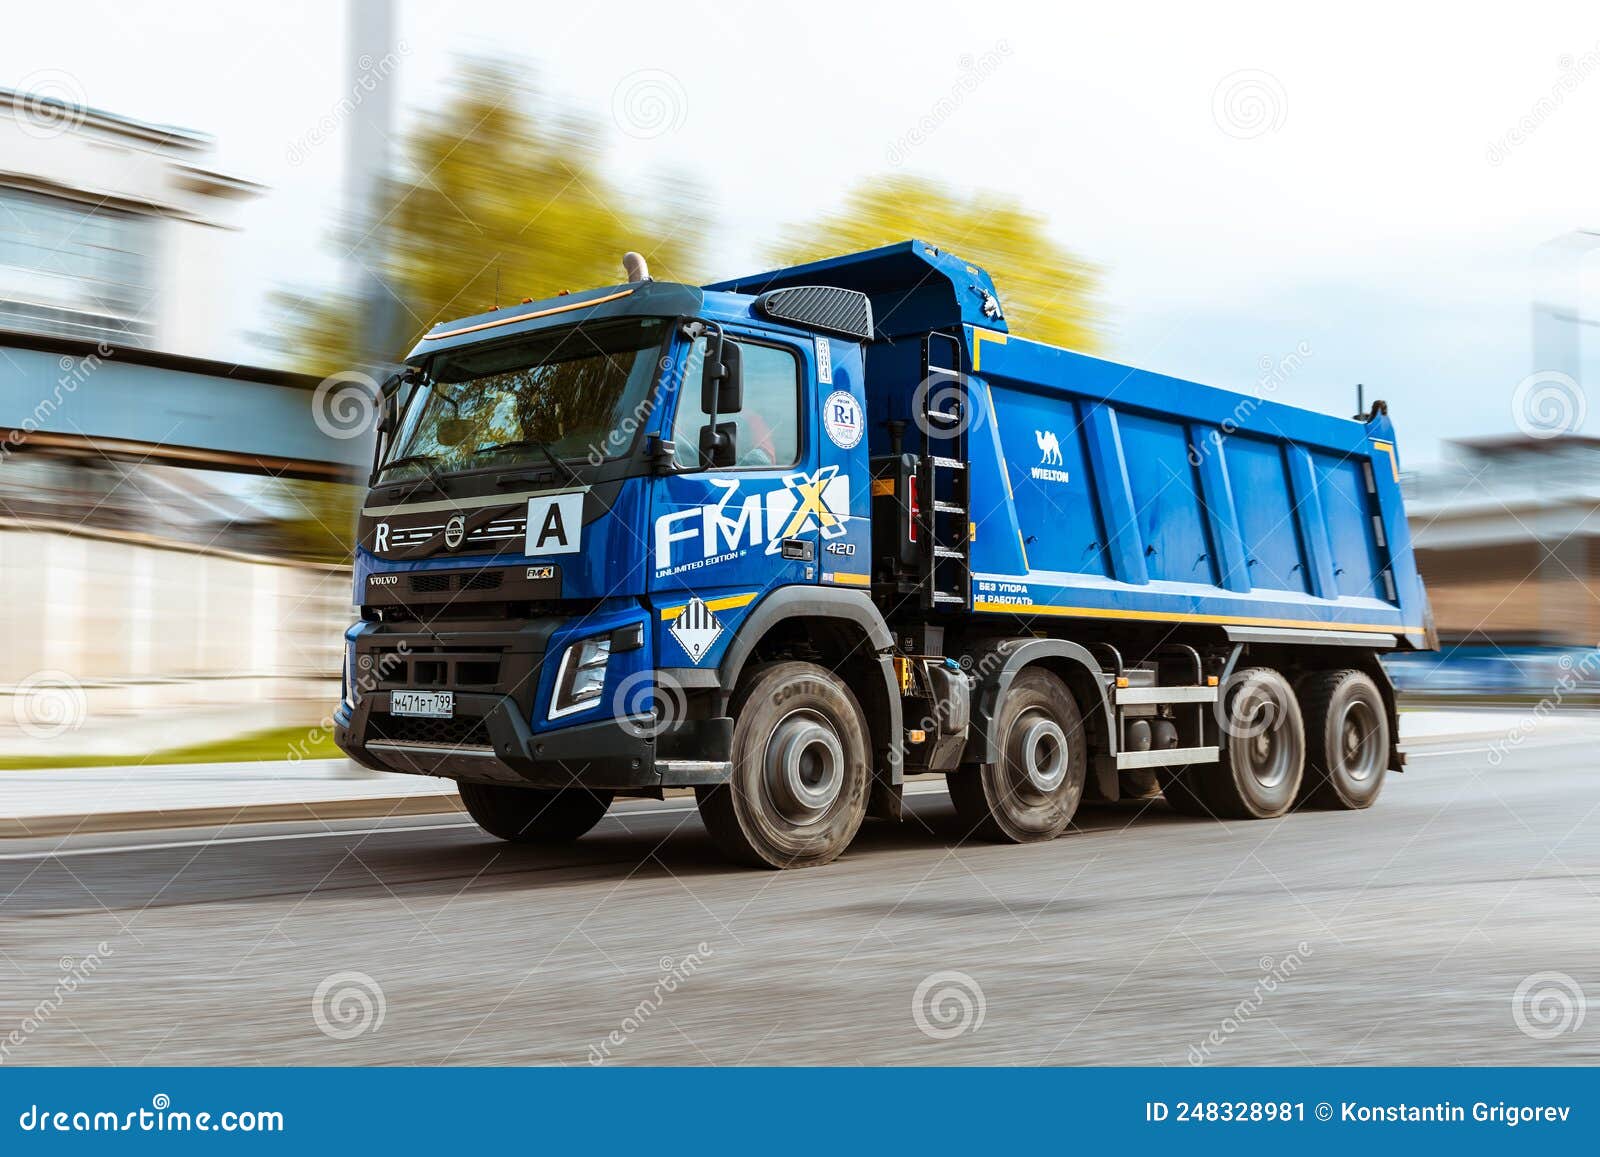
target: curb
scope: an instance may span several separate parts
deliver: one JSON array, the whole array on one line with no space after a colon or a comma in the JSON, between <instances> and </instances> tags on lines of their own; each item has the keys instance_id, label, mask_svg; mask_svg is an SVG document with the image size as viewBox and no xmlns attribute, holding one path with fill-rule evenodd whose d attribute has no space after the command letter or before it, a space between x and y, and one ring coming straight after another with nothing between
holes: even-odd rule
<instances>
[{"instance_id":1,"label":"curb","mask_svg":"<svg viewBox=\"0 0 1600 1157\"><path fill-rule=\"evenodd\" d=\"M456 814L464 812L458 796L444 793L312 802L284 802L254 805L43 816L24 818L0 818L0 839L20 839L81 834L197 827L217 827L255 823L387 818L393 816Z\"/></svg>"}]
</instances>

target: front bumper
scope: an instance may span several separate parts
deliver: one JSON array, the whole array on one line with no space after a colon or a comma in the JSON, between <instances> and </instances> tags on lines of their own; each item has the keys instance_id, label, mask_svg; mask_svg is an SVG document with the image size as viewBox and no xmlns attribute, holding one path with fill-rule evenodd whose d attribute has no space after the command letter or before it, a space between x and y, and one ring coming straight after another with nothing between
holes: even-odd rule
<instances>
[{"instance_id":1,"label":"front bumper","mask_svg":"<svg viewBox=\"0 0 1600 1157\"><path fill-rule=\"evenodd\" d=\"M456 692L456 718L396 736L387 728L389 692L379 691L363 695L353 710L343 703L335 713L334 741L354 760L372 769L474 781L559 789L571 787L630 792L726 782L731 761L732 719L708 717L659 727L652 718L609 719L534 733L514 699L506 695Z\"/></svg>"}]
</instances>

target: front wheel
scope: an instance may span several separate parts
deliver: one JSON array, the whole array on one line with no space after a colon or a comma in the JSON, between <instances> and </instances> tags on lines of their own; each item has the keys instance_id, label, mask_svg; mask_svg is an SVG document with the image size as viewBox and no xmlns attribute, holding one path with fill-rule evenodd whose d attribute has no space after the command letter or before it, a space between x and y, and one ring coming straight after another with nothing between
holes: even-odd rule
<instances>
[{"instance_id":1,"label":"front wheel","mask_svg":"<svg viewBox=\"0 0 1600 1157\"><path fill-rule=\"evenodd\" d=\"M1080 712L1068 688L1056 676L1041 668L1026 668L1007 689L995 723L1001 747L999 762L961 771L949 778L949 793L963 823L979 837L1002 842L1022 843L1054 839L1067 829L1081 801L1087 776L1087 750Z\"/></svg>"},{"instance_id":2,"label":"front wheel","mask_svg":"<svg viewBox=\"0 0 1600 1157\"><path fill-rule=\"evenodd\" d=\"M701 819L713 840L730 859L756 867L789 868L823 865L837 857L852 841L865 818L870 782L868 725L854 696L835 674L811 662L784 661L763 665L743 678L733 701L734 729L729 783L696 789Z\"/></svg>"},{"instance_id":3,"label":"front wheel","mask_svg":"<svg viewBox=\"0 0 1600 1157\"><path fill-rule=\"evenodd\" d=\"M613 800L613 793L576 788L558 790L463 781L458 784L460 796L469 814L484 831L501 839L513 842L537 844L570 842L579 838L593 828L605 814Z\"/></svg>"}]
</instances>

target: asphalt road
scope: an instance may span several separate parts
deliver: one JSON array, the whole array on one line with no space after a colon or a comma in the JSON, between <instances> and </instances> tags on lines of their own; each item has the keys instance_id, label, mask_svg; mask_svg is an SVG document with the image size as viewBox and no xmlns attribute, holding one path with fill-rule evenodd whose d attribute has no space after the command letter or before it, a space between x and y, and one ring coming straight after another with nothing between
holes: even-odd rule
<instances>
[{"instance_id":1,"label":"asphalt road","mask_svg":"<svg viewBox=\"0 0 1600 1157\"><path fill-rule=\"evenodd\" d=\"M1584 1011L1578 987L1600 1002L1600 735L1534 735L1495 766L1484 746L1444 743L1418 749L1369 813L1305 813L1268 823L1183 820L1159 802L1085 809L1080 830L1046 846L965 845L943 791L916 797L908 823L870 823L848 856L825 868L784 874L734 870L717 859L687 802L621 804L584 842L557 853L499 845L453 817L94 836L62 841L5 841L0 856L0 1062L28 1064L730 1064L1037 1063L1236 1064L1593 1063L1600 1060L1600 1008Z\"/></svg>"}]
</instances>

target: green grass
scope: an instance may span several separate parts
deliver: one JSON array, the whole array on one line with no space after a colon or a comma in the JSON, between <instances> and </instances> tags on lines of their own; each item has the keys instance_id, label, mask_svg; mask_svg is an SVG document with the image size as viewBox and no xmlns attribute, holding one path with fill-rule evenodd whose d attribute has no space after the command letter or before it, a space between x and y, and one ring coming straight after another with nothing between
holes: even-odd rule
<instances>
[{"instance_id":1,"label":"green grass","mask_svg":"<svg viewBox=\"0 0 1600 1157\"><path fill-rule=\"evenodd\" d=\"M271 729L202 744L164 750L148 755L70 755L0 757L0 770L139 765L159 765L334 758L342 755L333 742L331 731L296 727Z\"/></svg>"}]
</instances>

